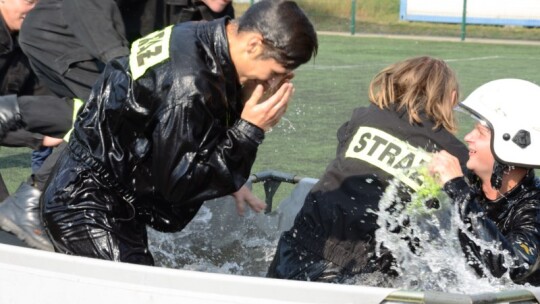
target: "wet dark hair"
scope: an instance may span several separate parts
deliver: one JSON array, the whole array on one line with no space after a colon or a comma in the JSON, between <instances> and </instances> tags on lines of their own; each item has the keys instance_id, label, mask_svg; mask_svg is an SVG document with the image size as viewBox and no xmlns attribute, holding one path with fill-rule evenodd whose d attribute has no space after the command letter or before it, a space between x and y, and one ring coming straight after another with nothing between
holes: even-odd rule
<instances>
[{"instance_id":1,"label":"wet dark hair","mask_svg":"<svg viewBox=\"0 0 540 304\"><path fill-rule=\"evenodd\" d=\"M247 31L252 31L260 33L263 37L263 43L265 47L264 57L274 59L285 68L291 70L307 62L317 54L318 46L317 36L314 28L312 24L305 14L294 1L286 0L262 0L253 5L237 20L238 28L238 32Z\"/></svg>"}]
</instances>

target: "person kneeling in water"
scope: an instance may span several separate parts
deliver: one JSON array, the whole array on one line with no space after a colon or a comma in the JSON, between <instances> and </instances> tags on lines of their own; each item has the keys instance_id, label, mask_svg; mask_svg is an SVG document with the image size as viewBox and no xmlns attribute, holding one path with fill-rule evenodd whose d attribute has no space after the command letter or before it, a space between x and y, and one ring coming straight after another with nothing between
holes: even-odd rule
<instances>
[{"instance_id":1,"label":"person kneeling in water","mask_svg":"<svg viewBox=\"0 0 540 304\"><path fill-rule=\"evenodd\" d=\"M351 119L338 130L338 144L336 157L327 168L324 174L308 194L292 228L282 234L273 260L268 270L267 277L314 281L341 282L354 275L378 271L393 274L394 258L389 250L378 247L375 232L379 228L377 212L380 208L379 201L392 180L398 179L404 190L395 201L406 202L411 201L410 194L422 186L414 176L415 169L430 160L430 152L446 149L459 156L465 163L467 148L452 134L456 129L453 108L457 103L458 83L455 74L444 61L430 57L416 57L392 64L379 72L371 82L369 94L371 105L354 109Z\"/></svg>"},{"instance_id":2,"label":"person kneeling in water","mask_svg":"<svg viewBox=\"0 0 540 304\"><path fill-rule=\"evenodd\" d=\"M540 105L540 86L524 80L516 79L500 79L486 83L475 90L459 105L479 120L474 127L464 138L469 148L469 158L466 165L469 174L463 174L456 158L449 151L442 151L434 156L429 166L429 170L439 181L458 208L460 217L465 224L459 234L460 243L470 265L481 276L488 274L498 277L508 274L513 282L520 284L530 283L535 286L540 286L540 190L536 184L534 168L540 168L540 125L537 110ZM487 249L486 244L492 244Z\"/></svg>"}]
</instances>

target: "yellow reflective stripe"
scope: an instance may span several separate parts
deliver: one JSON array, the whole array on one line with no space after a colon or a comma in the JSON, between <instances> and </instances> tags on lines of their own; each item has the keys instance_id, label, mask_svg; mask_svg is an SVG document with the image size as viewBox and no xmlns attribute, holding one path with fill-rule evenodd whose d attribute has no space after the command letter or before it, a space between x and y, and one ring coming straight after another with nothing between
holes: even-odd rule
<instances>
[{"instance_id":1,"label":"yellow reflective stripe","mask_svg":"<svg viewBox=\"0 0 540 304\"><path fill-rule=\"evenodd\" d=\"M81 99L75 98L74 97L73 102L72 124L74 124L78 113L80 109L84 104L84 103ZM69 142L69 139L71 134L73 130L73 127L72 127L63 138L64 141Z\"/></svg>"},{"instance_id":2,"label":"yellow reflective stripe","mask_svg":"<svg viewBox=\"0 0 540 304\"><path fill-rule=\"evenodd\" d=\"M137 79L143 75L149 68L169 58L169 47L171 34L173 25L171 25L159 31L154 32L146 36L135 41L132 45L129 61L133 79Z\"/></svg>"},{"instance_id":3,"label":"yellow reflective stripe","mask_svg":"<svg viewBox=\"0 0 540 304\"><path fill-rule=\"evenodd\" d=\"M416 148L392 135L377 129L369 127L360 127L354 136L346 152L345 157L358 159L369 163L385 171L393 176L416 191L422 186L423 182L422 177L417 170L421 165L431 160L431 155L421 148Z\"/></svg>"}]
</instances>

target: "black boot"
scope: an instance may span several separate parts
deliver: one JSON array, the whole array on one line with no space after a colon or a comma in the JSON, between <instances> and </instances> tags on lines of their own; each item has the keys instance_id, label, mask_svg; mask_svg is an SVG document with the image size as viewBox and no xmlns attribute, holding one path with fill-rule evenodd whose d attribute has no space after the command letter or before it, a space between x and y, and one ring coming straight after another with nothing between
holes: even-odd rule
<instances>
[{"instance_id":1,"label":"black boot","mask_svg":"<svg viewBox=\"0 0 540 304\"><path fill-rule=\"evenodd\" d=\"M22 183L14 194L8 197L5 201L0 204L0 228L5 231L12 233L32 247L49 251L54 251L53 246L46 233L43 227L40 214L39 201L41 195L41 191L26 183Z\"/></svg>"},{"instance_id":2,"label":"black boot","mask_svg":"<svg viewBox=\"0 0 540 304\"><path fill-rule=\"evenodd\" d=\"M20 112L18 103L16 95L8 95L4 96L0 96L0 142L9 131L15 130L24 126Z\"/></svg>"}]
</instances>

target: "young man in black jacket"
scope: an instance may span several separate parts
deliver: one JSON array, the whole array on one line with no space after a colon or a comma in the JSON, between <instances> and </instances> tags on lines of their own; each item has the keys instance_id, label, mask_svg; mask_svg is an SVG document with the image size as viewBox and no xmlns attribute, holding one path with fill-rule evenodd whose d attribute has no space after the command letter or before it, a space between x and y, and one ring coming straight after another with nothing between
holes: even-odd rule
<instances>
[{"instance_id":1,"label":"young man in black jacket","mask_svg":"<svg viewBox=\"0 0 540 304\"><path fill-rule=\"evenodd\" d=\"M17 31L21 26L22 20L25 20L20 39L25 52L29 55L32 66L41 79L57 96L69 96L62 102L57 102L59 98L52 96L39 99L39 103L34 102L33 96L20 98L16 104L12 96L4 98L4 110L0 116L0 127L10 128L2 144L12 146L31 145L40 146L43 138L43 145L58 145L71 128L75 116L83 102L88 98L91 88L105 67L106 62L115 57L129 55L129 46L135 39L171 23L199 20L209 20L224 16L235 17L231 0L107 0L103 1L89 0L41 0L30 13L26 10L13 18L18 24ZM0 208L0 227L13 233L33 247L50 250L52 246L43 233L37 211L37 203L45 184L56 161L65 144L61 144L53 153L29 179L29 183L23 183L15 193L4 201ZM24 77L30 72L36 81L37 79L30 69L28 58L21 52L16 38L11 40L16 47L6 60L14 65L26 67ZM22 3L24 7L32 8L38 1L8 0L0 4L0 8L15 7L13 1ZM249 193L244 191L237 193L244 199L256 199ZM28 132L27 129L51 134L54 138ZM22 115L26 129L10 130L24 126L15 119ZM12 58L16 55L24 60L24 65L16 63ZM9 79L14 79L15 72L11 70ZM0 97L0 112L2 102Z\"/></svg>"},{"instance_id":2,"label":"young man in black jacket","mask_svg":"<svg viewBox=\"0 0 540 304\"><path fill-rule=\"evenodd\" d=\"M464 175L456 158L448 151L442 151L435 155L430 165L430 171L444 186L444 190L453 201L464 224L459 233L459 237L463 251L468 258L468 262L479 275L499 277L507 274L512 281L518 284L528 283L540 287L540 190L536 184L534 168L540 168L540 159L538 155L540 148L540 126L537 112L530 109L537 109L540 104L540 86L524 80L516 79L499 79L485 84L473 91L459 106L477 118L478 122L473 129L464 137L469 149L469 158L466 165L471 174Z\"/></svg>"},{"instance_id":3,"label":"young man in black jacket","mask_svg":"<svg viewBox=\"0 0 540 304\"><path fill-rule=\"evenodd\" d=\"M189 223L205 200L234 193L243 186L249 175L258 147L264 139L264 131L277 124L285 112L294 87L288 80L266 100L262 100L264 88L281 79L290 77L292 70L309 61L317 50L317 39L314 27L294 1L266 0L255 3L238 21L222 18L214 21L176 24L142 38L134 43L129 57L120 57L110 61L94 88L90 98L79 114L68 146L60 157L50 182L42 196L42 218L57 251L72 254L111 260L153 265L153 258L147 247L146 224L161 231L179 231ZM242 99L244 85L257 83L247 100Z\"/></svg>"}]
</instances>

